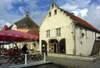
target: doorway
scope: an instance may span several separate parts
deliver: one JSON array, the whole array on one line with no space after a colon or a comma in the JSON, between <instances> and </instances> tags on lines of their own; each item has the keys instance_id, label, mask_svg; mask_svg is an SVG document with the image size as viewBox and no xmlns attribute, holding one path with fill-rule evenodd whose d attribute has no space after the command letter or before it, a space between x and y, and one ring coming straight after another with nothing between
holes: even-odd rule
<instances>
[{"instance_id":1,"label":"doorway","mask_svg":"<svg viewBox=\"0 0 100 68\"><path fill-rule=\"evenodd\" d=\"M60 53L66 53L66 48L65 43L65 39L64 38L60 40Z\"/></svg>"},{"instance_id":2,"label":"doorway","mask_svg":"<svg viewBox=\"0 0 100 68\"><path fill-rule=\"evenodd\" d=\"M54 44L54 53L56 53L56 44Z\"/></svg>"},{"instance_id":3,"label":"doorway","mask_svg":"<svg viewBox=\"0 0 100 68\"><path fill-rule=\"evenodd\" d=\"M55 53L59 53L60 52L59 49L60 51L59 46L59 42L55 39L51 39L49 42L49 52Z\"/></svg>"},{"instance_id":4,"label":"doorway","mask_svg":"<svg viewBox=\"0 0 100 68\"><path fill-rule=\"evenodd\" d=\"M42 42L42 47L41 45L42 49L42 53L46 53L47 56L47 44L45 40L40 41Z\"/></svg>"}]
</instances>

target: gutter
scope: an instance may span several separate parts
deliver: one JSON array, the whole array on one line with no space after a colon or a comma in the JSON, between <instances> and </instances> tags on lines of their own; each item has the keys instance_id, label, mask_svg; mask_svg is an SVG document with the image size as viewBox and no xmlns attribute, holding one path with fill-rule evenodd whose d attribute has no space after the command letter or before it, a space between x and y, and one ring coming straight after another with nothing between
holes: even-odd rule
<instances>
[{"instance_id":1,"label":"gutter","mask_svg":"<svg viewBox=\"0 0 100 68\"><path fill-rule=\"evenodd\" d=\"M76 55L76 24L78 24L78 21L75 21L74 26L74 37L75 47L74 47L75 49L74 52L75 50L74 55Z\"/></svg>"}]
</instances>

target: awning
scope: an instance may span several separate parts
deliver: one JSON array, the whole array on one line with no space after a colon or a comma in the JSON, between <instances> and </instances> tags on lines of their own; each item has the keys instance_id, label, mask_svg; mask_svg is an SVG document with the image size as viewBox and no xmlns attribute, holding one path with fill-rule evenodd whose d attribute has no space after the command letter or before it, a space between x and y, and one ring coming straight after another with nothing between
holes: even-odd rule
<instances>
[{"instance_id":1,"label":"awning","mask_svg":"<svg viewBox=\"0 0 100 68\"><path fill-rule=\"evenodd\" d=\"M5 31L0 31L0 41L4 41L15 42L19 41L32 40L34 39L35 40L39 39L39 37L34 35L22 32L13 30L9 30Z\"/></svg>"}]
</instances>

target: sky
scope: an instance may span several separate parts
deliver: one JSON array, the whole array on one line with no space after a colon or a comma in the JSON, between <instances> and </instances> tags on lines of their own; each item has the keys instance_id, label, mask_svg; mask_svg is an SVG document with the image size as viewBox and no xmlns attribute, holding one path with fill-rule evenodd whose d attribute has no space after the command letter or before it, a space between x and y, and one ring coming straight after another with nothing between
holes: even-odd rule
<instances>
[{"instance_id":1,"label":"sky","mask_svg":"<svg viewBox=\"0 0 100 68\"><path fill-rule=\"evenodd\" d=\"M29 15L31 18L32 19L40 26L41 25L43 20L47 13L50 8L51 3L54 1L58 7L59 7L71 13L71 12L75 13L73 14L81 18L89 23L99 30L100 30L100 0L0 0L0 30L5 26L3 25L7 25L8 27L13 24L17 21L25 17L27 11L28 13L29 11Z\"/></svg>"}]
</instances>

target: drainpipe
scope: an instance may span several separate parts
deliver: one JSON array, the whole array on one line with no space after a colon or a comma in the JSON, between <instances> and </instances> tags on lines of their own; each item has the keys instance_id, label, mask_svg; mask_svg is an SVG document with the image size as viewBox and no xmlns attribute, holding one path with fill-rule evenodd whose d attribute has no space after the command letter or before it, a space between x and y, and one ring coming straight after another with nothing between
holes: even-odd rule
<instances>
[{"instance_id":1,"label":"drainpipe","mask_svg":"<svg viewBox=\"0 0 100 68\"><path fill-rule=\"evenodd\" d=\"M79 21L75 21L74 28L74 36L75 48L74 46L75 50L74 55L76 55L76 25L78 22Z\"/></svg>"},{"instance_id":2,"label":"drainpipe","mask_svg":"<svg viewBox=\"0 0 100 68\"><path fill-rule=\"evenodd\" d=\"M96 31L95 33L95 41L96 39Z\"/></svg>"}]
</instances>

